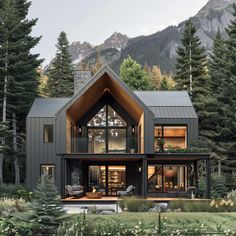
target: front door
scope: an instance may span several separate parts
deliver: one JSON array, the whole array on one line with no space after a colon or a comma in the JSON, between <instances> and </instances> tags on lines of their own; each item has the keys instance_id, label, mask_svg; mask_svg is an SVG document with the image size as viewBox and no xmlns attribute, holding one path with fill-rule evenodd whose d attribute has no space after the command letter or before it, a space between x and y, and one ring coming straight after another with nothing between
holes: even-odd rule
<instances>
[{"instance_id":1,"label":"front door","mask_svg":"<svg viewBox=\"0 0 236 236\"><path fill-rule=\"evenodd\" d=\"M90 191L94 189L103 193L103 195L115 196L117 195L117 191L124 190L126 189L126 166L120 165L90 165L88 171L88 183Z\"/></svg>"}]
</instances>

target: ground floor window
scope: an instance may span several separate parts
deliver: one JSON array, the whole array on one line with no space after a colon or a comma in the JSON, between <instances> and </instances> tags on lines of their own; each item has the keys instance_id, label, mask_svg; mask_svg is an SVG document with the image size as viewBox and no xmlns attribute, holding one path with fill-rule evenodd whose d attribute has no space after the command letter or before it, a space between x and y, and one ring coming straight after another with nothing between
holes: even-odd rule
<instances>
[{"instance_id":1,"label":"ground floor window","mask_svg":"<svg viewBox=\"0 0 236 236\"><path fill-rule=\"evenodd\" d=\"M54 179L55 179L55 165L41 165L41 176L43 175L47 175Z\"/></svg>"},{"instance_id":2,"label":"ground floor window","mask_svg":"<svg viewBox=\"0 0 236 236\"><path fill-rule=\"evenodd\" d=\"M188 183L187 182L187 165L148 165L148 191L151 192L161 192L180 191L186 191Z\"/></svg>"},{"instance_id":3,"label":"ground floor window","mask_svg":"<svg viewBox=\"0 0 236 236\"><path fill-rule=\"evenodd\" d=\"M110 165L104 165L100 166L89 166L89 177L88 175L89 181L88 180L90 191L99 191L103 193L103 195L116 195L118 190L124 190L126 187L126 166Z\"/></svg>"}]
</instances>

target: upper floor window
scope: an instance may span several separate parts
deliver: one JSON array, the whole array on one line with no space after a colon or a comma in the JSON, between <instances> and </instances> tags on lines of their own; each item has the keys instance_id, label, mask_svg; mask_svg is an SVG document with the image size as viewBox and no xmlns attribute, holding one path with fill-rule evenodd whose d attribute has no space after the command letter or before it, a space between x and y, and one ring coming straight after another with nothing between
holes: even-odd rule
<instances>
[{"instance_id":1,"label":"upper floor window","mask_svg":"<svg viewBox=\"0 0 236 236\"><path fill-rule=\"evenodd\" d=\"M88 128L88 138L89 140L88 145L88 149L90 153L124 153L127 151L126 142L127 124L121 116L113 109L109 105L105 105L87 124Z\"/></svg>"},{"instance_id":2,"label":"upper floor window","mask_svg":"<svg viewBox=\"0 0 236 236\"><path fill-rule=\"evenodd\" d=\"M44 125L43 128L43 133L44 143L52 143L53 141L53 125Z\"/></svg>"},{"instance_id":3,"label":"upper floor window","mask_svg":"<svg viewBox=\"0 0 236 236\"><path fill-rule=\"evenodd\" d=\"M157 151L161 150L162 149L173 149L180 148L182 149L187 148L187 127L185 126L173 126L161 125L155 127L154 136L154 150Z\"/></svg>"},{"instance_id":4,"label":"upper floor window","mask_svg":"<svg viewBox=\"0 0 236 236\"><path fill-rule=\"evenodd\" d=\"M120 127L128 125L126 123L118 113L108 105L106 105L88 122L88 126L95 127L104 127L108 126L113 127Z\"/></svg>"}]
</instances>

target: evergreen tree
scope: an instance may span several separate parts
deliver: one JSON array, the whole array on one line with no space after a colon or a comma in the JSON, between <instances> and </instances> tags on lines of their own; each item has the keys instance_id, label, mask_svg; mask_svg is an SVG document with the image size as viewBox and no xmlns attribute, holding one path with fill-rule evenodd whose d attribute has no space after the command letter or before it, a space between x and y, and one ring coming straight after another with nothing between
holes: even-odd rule
<instances>
[{"instance_id":1,"label":"evergreen tree","mask_svg":"<svg viewBox=\"0 0 236 236\"><path fill-rule=\"evenodd\" d=\"M227 150L228 160L226 164L230 171L236 171L236 5L233 3L233 19L227 29L228 39L226 42L226 48L227 46L226 55L229 75L223 80L222 102L225 104L224 110L224 114L225 118L224 127L222 133L222 138L225 138L226 142L224 142L224 146L225 146Z\"/></svg>"},{"instance_id":2,"label":"evergreen tree","mask_svg":"<svg viewBox=\"0 0 236 236\"><path fill-rule=\"evenodd\" d=\"M206 94L205 88L207 88L206 84L207 80L206 81L207 69L206 71L207 62L205 53L205 49L201 45L200 40L196 34L196 28L190 20L185 23L185 27L183 35L181 41L182 45L177 50L177 55L176 74L175 78L176 84L176 88L180 90L186 90L189 92L193 102L199 103L200 98Z\"/></svg>"},{"instance_id":3,"label":"evergreen tree","mask_svg":"<svg viewBox=\"0 0 236 236\"><path fill-rule=\"evenodd\" d=\"M31 208L33 215L33 223L40 226L37 228L41 228L41 232L39 233L46 234L52 234L56 228L61 222L60 218L65 214L65 212L61 203L59 194L53 180L50 176L46 175L43 175L40 179L40 180L34 192L33 199L31 204Z\"/></svg>"},{"instance_id":4,"label":"evergreen tree","mask_svg":"<svg viewBox=\"0 0 236 236\"><path fill-rule=\"evenodd\" d=\"M37 73L36 69L42 61L37 59L38 55L30 52L31 49L39 42L40 38L31 36L32 27L36 24L37 20L30 20L26 19L30 3L25 0L13 1L15 0L2 0L0 7L0 55L0 96L4 99L0 99L3 103L0 104L3 109L1 114L4 119L17 120L11 124L15 126L14 132L12 135L12 148L16 147L14 160L16 173L19 173L19 168L17 152L18 141L23 139L21 133L25 132L25 118L35 96L37 85ZM1 175L2 168L0 164L0 181L2 180ZM19 180L19 176L15 177Z\"/></svg>"},{"instance_id":5,"label":"evergreen tree","mask_svg":"<svg viewBox=\"0 0 236 236\"><path fill-rule=\"evenodd\" d=\"M56 46L57 50L56 56L53 61L49 70L48 75L48 92L51 98L52 97L68 97L73 95L74 89L73 91L74 85L74 65L73 67L71 56L69 52L69 43L65 32L61 32L58 38L58 41Z\"/></svg>"},{"instance_id":6,"label":"evergreen tree","mask_svg":"<svg viewBox=\"0 0 236 236\"><path fill-rule=\"evenodd\" d=\"M120 68L120 76L123 81L133 90L155 90L155 87L151 80L151 79L147 73L143 70L141 65L139 64L133 59L129 56L128 58L124 60Z\"/></svg>"},{"instance_id":7,"label":"evergreen tree","mask_svg":"<svg viewBox=\"0 0 236 236\"><path fill-rule=\"evenodd\" d=\"M227 67L226 49L226 45L224 41L221 36L220 32L218 32L214 40L212 54L210 55L209 66L209 94L208 98L205 102L204 107L202 107L202 113L205 114L205 119L202 119L201 126L200 134L203 140L208 146L215 160L215 166L218 170L218 174L221 175L222 171L222 162L227 158L226 153L226 149L224 144L225 140L222 136L222 132L224 127L225 105L222 101L223 82L229 75Z\"/></svg>"}]
</instances>

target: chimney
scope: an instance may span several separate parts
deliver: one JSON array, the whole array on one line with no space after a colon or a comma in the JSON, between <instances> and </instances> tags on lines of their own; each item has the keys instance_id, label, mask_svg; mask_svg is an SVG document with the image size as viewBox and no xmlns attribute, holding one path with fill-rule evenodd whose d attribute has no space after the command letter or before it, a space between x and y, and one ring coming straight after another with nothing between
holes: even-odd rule
<instances>
[{"instance_id":1,"label":"chimney","mask_svg":"<svg viewBox=\"0 0 236 236\"><path fill-rule=\"evenodd\" d=\"M92 75L92 74L91 70L78 70L75 72L74 81L74 94L78 93L85 84L91 79Z\"/></svg>"}]
</instances>

